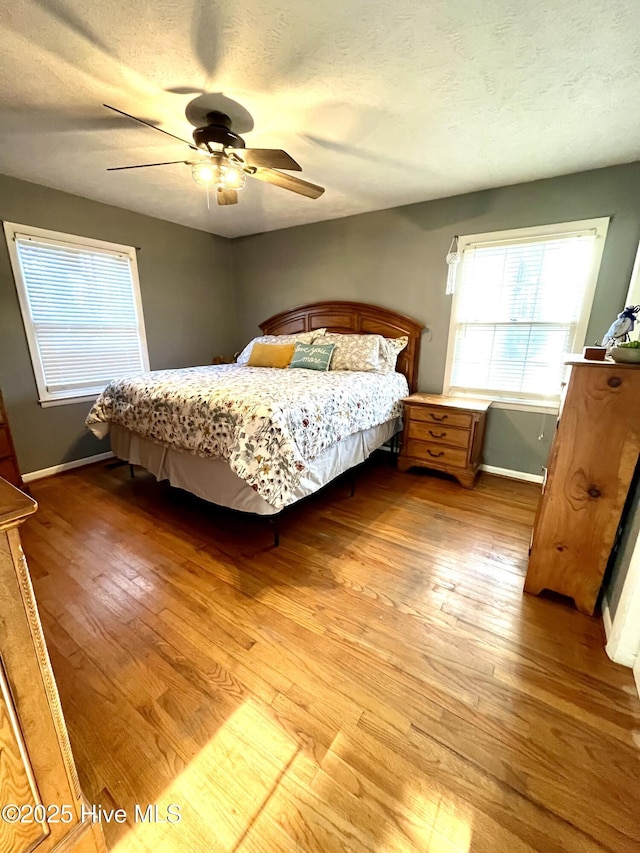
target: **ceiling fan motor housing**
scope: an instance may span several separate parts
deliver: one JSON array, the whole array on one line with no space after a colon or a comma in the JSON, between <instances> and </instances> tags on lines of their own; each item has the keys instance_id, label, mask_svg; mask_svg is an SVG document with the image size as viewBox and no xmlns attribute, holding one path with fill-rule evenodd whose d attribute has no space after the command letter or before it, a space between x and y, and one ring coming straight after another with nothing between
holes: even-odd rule
<instances>
[{"instance_id":1,"label":"ceiling fan motor housing","mask_svg":"<svg viewBox=\"0 0 640 853\"><path fill-rule=\"evenodd\" d=\"M225 148L236 148L240 149L245 148L245 142L241 137L230 129L231 119L224 113L213 111L206 116L208 124L202 127L194 129L193 137L196 147L209 151L211 143L221 145Z\"/></svg>"}]
</instances>

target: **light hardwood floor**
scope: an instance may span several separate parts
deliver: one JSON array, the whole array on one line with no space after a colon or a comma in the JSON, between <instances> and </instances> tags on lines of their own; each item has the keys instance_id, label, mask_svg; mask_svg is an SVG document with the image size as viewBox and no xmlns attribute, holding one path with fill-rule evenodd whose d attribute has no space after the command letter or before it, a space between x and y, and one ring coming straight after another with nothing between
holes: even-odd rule
<instances>
[{"instance_id":1,"label":"light hardwood floor","mask_svg":"<svg viewBox=\"0 0 640 853\"><path fill-rule=\"evenodd\" d=\"M364 466L353 499L340 481L284 515L280 549L273 549L267 523L223 512L139 473L132 481L126 468L91 467L32 484L41 510L23 526L24 541L84 791L91 803L127 809L128 823L103 826L112 850L161 853L220 851L430 851L434 853L640 851L640 707L629 672L606 658L601 622L559 602L521 595L538 487L483 474L473 492L423 473L398 474L385 454ZM134 804L180 805L180 823L135 823Z\"/></svg>"}]
</instances>

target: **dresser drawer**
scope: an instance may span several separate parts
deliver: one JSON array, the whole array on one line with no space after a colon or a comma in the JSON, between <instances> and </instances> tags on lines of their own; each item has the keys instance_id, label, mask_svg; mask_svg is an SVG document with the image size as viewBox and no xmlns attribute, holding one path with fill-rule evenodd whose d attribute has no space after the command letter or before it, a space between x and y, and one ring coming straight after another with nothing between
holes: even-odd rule
<instances>
[{"instance_id":1,"label":"dresser drawer","mask_svg":"<svg viewBox=\"0 0 640 853\"><path fill-rule=\"evenodd\" d=\"M471 431L457 428L446 428L439 425L415 421L411 420L408 426L408 435L409 439L416 439L461 448L468 449L471 437Z\"/></svg>"},{"instance_id":2,"label":"dresser drawer","mask_svg":"<svg viewBox=\"0 0 640 853\"><path fill-rule=\"evenodd\" d=\"M11 455L11 449L7 430L0 425L0 458L6 457Z\"/></svg>"},{"instance_id":3,"label":"dresser drawer","mask_svg":"<svg viewBox=\"0 0 640 853\"><path fill-rule=\"evenodd\" d=\"M434 406L409 406L409 417L411 421L437 424L443 426L470 429L473 418L472 414Z\"/></svg>"},{"instance_id":4,"label":"dresser drawer","mask_svg":"<svg viewBox=\"0 0 640 853\"><path fill-rule=\"evenodd\" d=\"M430 442L420 441L411 439L407 442L406 455L410 457L424 461L426 464L431 463L435 465L441 465L445 464L463 468L467 463L467 450L450 447Z\"/></svg>"}]
</instances>

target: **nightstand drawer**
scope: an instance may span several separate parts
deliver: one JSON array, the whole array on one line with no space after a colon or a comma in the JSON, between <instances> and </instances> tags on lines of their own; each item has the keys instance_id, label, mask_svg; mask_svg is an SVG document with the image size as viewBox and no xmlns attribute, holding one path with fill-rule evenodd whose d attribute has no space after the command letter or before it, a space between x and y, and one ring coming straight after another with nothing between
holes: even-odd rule
<instances>
[{"instance_id":1,"label":"nightstand drawer","mask_svg":"<svg viewBox=\"0 0 640 853\"><path fill-rule=\"evenodd\" d=\"M439 425L411 420L408 426L408 438L431 442L467 449L469 446L471 438L471 431L457 428L446 428Z\"/></svg>"},{"instance_id":2,"label":"nightstand drawer","mask_svg":"<svg viewBox=\"0 0 640 853\"><path fill-rule=\"evenodd\" d=\"M409 417L411 421L417 421L435 424L442 426L470 429L473 419L472 413L449 410L434 406L409 406Z\"/></svg>"},{"instance_id":3,"label":"nightstand drawer","mask_svg":"<svg viewBox=\"0 0 640 853\"><path fill-rule=\"evenodd\" d=\"M406 454L407 456L437 465L445 464L463 468L467 465L467 450L450 447L429 442L414 440L410 439L407 443ZM403 447L403 454L406 452Z\"/></svg>"},{"instance_id":4,"label":"nightstand drawer","mask_svg":"<svg viewBox=\"0 0 640 853\"><path fill-rule=\"evenodd\" d=\"M0 425L0 458L10 456L12 455L12 452L10 444L7 430Z\"/></svg>"}]
</instances>

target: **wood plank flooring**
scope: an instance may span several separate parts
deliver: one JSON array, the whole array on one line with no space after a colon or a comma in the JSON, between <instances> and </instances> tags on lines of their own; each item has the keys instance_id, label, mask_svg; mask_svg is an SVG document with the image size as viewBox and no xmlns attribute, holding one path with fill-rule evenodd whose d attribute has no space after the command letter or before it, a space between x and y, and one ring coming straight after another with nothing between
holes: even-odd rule
<instances>
[{"instance_id":1,"label":"wood plank flooring","mask_svg":"<svg viewBox=\"0 0 640 853\"><path fill-rule=\"evenodd\" d=\"M267 522L218 510L141 472L132 481L126 467L93 466L32 484L40 511L21 528L84 792L90 803L126 809L128 823L103 825L110 848L121 853L195 853L213 851L430 851L434 853L487 853L640 851L640 706L630 672L606 658L601 620L582 615L562 601L522 596L528 544L539 488L483 474L473 492L422 472L399 474L384 453L362 467L355 497L340 480L283 516L281 547L274 550ZM134 805L157 804L161 818L171 803L180 806L181 822L136 823Z\"/></svg>"}]
</instances>

